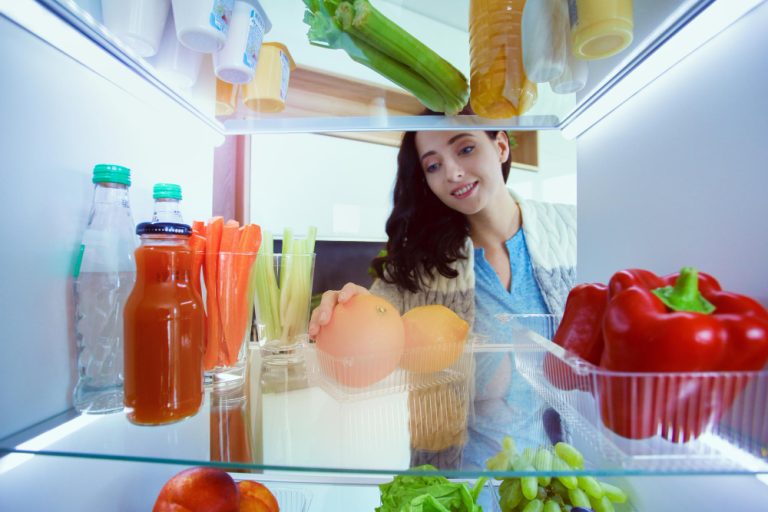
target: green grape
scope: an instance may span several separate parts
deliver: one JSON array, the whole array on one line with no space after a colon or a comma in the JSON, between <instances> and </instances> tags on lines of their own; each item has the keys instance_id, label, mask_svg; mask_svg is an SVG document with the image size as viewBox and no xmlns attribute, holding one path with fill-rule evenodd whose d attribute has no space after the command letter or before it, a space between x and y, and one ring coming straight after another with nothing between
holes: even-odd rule
<instances>
[{"instance_id":1,"label":"green grape","mask_svg":"<svg viewBox=\"0 0 768 512\"><path fill-rule=\"evenodd\" d=\"M520 456L524 461L531 465L532 465L536 455L536 450L533 449L529 447L525 448Z\"/></svg>"},{"instance_id":2,"label":"green grape","mask_svg":"<svg viewBox=\"0 0 768 512\"><path fill-rule=\"evenodd\" d=\"M517 452L515 443L512 437L506 435L502 440L502 448L504 452L506 452L508 457L510 461L513 460L517 457Z\"/></svg>"},{"instance_id":3,"label":"green grape","mask_svg":"<svg viewBox=\"0 0 768 512\"><path fill-rule=\"evenodd\" d=\"M542 501L538 499L534 499L527 504L522 510L522 512L542 512L544 507Z\"/></svg>"},{"instance_id":4,"label":"green grape","mask_svg":"<svg viewBox=\"0 0 768 512\"><path fill-rule=\"evenodd\" d=\"M551 499L544 501L544 503L543 512L562 512L562 510L559 504L555 501Z\"/></svg>"},{"instance_id":5,"label":"green grape","mask_svg":"<svg viewBox=\"0 0 768 512\"><path fill-rule=\"evenodd\" d=\"M552 453L547 449L541 449L537 450L533 463L536 470L545 472L552 470ZM552 479L548 476L538 476L539 485L546 486L550 485Z\"/></svg>"},{"instance_id":6,"label":"green grape","mask_svg":"<svg viewBox=\"0 0 768 512\"><path fill-rule=\"evenodd\" d=\"M577 477L573 476L559 476L555 478L557 478L566 488L571 489L577 489L578 485ZM567 471L572 470L570 466L555 454L552 461L552 469L558 471Z\"/></svg>"},{"instance_id":7,"label":"green grape","mask_svg":"<svg viewBox=\"0 0 768 512\"><path fill-rule=\"evenodd\" d=\"M591 508L591 504L587 495L580 489L570 489L568 494L570 499L571 505L579 507L587 508Z\"/></svg>"},{"instance_id":8,"label":"green grape","mask_svg":"<svg viewBox=\"0 0 768 512\"><path fill-rule=\"evenodd\" d=\"M555 494L557 496L564 498L568 498L568 489L558 480L556 479L551 482L550 488Z\"/></svg>"},{"instance_id":9,"label":"green grape","mask_svg":"<svg viewBox=\"0 0 768 512\"><path fill-rule=\"evenodd\" d=\"M503 450L486 461L486 469L493 471L506 471L510 468L510 463L509 459L507 455Z\"/></svg>"},{"instance_id":10,"label":"green grape","mask_svg":"<svg viewBox=\"0 0 768 512\"><path fill-rule=\"evenodd\" d=\"M509 512L519 505L523 498L520 479L514 478L504 479L499 487L500 501L500 505L503 512Z\"/></svg>"},{"instance_id":11,"label":"green grape","mask_svg":"<svg viewBox=\"0 0 768 512\"><path fill-rule=\"evenodd\" d=\"M584 461L583 455L574 447L568 443L560 442L555 445L555 453L563 460L573 468L578 469L583 469Z\"/></svg>"},{"instance_id":12,"label":"green grape","mask_svg":"<svg viewBox=\"0 0 768 512\"><path fill-rule=\"evenodd\" d=\"M578 485L580 489L584 490L586 494L593 498L600 498L604 495L604 491L600 483L594 478L590 476L581 476L577 477Z\"/></svg>"},{"instance_id":13,"label":"green grape","mask_svg":"<svg viewBox=\"0 0 768 512\"><path fill-rule=\"evenodd\" d=\"M614 503L625 503L627 500L627 495L623 490L618 487L605 482L600 481L600 484L604 492L604 495L607 496L610 501Z\"/></svg>"},{"instance_id":14,"label":"green grape","mask_svg":"<svg viewBox=\"0 0 768 512\"><path fill-rule=\"evenodd\" d=\"M521 477L521 487L523 496L529 500L533 500L537 498L538 494L538 481L536 477L527 476L525 477Z\"/></svg>"},{"instance_id":15,"label":"green grape","mask_svg":"<svg viewBox=\"0 0 768 512\"><path fill-rule=\"evenodd\" d=\"M610 500L607 496L604 496L600 498L590 498L591 508L596 512L614 512L615 510L613 505Z\"/></svg>"}]
</instances>

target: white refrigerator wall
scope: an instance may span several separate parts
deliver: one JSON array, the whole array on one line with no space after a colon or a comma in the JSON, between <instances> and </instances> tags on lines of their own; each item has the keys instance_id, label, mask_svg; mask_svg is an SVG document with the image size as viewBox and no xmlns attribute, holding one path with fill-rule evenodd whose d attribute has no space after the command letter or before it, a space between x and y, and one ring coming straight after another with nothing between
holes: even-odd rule
<instances>
[{"instance_id":1,"label":"white refrigerator wall","mask_svg":"<svg viewBox=\"0 0 768 512\"><path fill-rule=\"evenodd\" d=\"M662 273L673 272L690 264L717 277L725 288L749 295L768 305L768 171L768 62L765 51L768 46L768 3L762 4L599 122L578 140L578 281L606 281L614 270L638 266Z\"/></svg>"},{"instance_id":2,"label":"white refrigerator wall","mask_svg":"<svg viewBox=\"0 0 768 512\"><path fill-rule=\"evenodd\" d=\"M211 216L213 149L210 142L193 139L183 127L158 115L119 88L4 19L0 23L0 112L2 128L0 139L0 166L3 175L0 190L0 215L3 219L0 276L0 318L3 329L0 363L0 438L70 407L71 393L76 378L74 338L72 332L72 270L92 198L92 169L96 163L118 163L132 169L130 197L135 222L152 218L152 185L158 181L178 183L183 187L183 213L187 220Z\"/></svg>"}]
</instances>

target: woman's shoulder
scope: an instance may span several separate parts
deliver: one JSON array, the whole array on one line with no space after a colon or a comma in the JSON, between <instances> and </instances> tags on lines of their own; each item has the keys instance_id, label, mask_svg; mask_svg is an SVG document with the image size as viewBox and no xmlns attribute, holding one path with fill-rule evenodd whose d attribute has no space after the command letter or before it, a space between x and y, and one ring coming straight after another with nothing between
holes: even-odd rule
<instances>
[{"instance_id":1,"label":"woman's shoulder","mask_svg":"<svg viewBox=\"0 0 768 512\"><path fill-rule=\"evenodd\" d=\"M555 229L575 232L576 226L576 206L570 204L541 201L521 198L512 193L513 196L520 206L522 216L526 231L540 227L548 230Z\"/></svg>"}]
</instances>

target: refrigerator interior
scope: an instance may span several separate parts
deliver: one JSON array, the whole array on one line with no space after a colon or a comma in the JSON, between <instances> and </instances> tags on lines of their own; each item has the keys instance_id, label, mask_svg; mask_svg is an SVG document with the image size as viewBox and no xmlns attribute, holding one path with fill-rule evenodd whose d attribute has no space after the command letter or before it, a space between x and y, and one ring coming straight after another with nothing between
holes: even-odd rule
<instances>
[{"instance_id":1,"label":"refrigerator interior","mask_svg":"<svg viewBox=\"0 0 768 512\"><path fill-rule=\"evenodd\" d=\"M183 213L188 220L211 216L214 143L183 116L162 115L121 88L3 18L0 22L0 110L3 126L0 148L5 179L0 207L4 217L2 259L2 317L7 328L0 363L0 438L69 408L75 376L70 289L75 250L85 224L92 193L91 170L97 162L119 163L132 168L131 204L135 222L151 217L151 186L160 181L184 183ZM768 63L763 50L768 47L768 3L762 4L600 121L578 139L578 281L606 281L614 269L642 266L664 274L691 264L718 277L726 289L738 290L768 305L768 233L760 224L768 215L765 136L768 132ZM5 510L148 510L163 481L183 466L33 456L21 466L0 468L0 509ZM681 475L631 478L636 510L715 510L724 507L760 510L768 497L766 477ZM363 511L378 503L376 487L340 486L329 482L311 485L315 495L311 511L332 510L342 500L351 500ZM51 474L64 475L50 483Z\"/></svg>"}]
</instances>

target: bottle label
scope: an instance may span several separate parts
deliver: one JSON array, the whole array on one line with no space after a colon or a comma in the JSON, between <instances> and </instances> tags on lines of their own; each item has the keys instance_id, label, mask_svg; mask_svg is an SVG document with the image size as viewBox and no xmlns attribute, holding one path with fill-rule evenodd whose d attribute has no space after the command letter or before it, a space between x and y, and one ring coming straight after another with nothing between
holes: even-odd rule
<instances>
[{"instance_id":1,"label":"bottle label","mask_svg":"<svg viewBox=\"0 0 768 512\"><path fill-rule=\"evenodd\" d=\"M226 34L228 31L235 0L214 0L209 21L211 26L223 33Z\"/></svg>"},{"instance_id":2,"label":"bottle label","mask_svg":"<svg viewBox=\"0 0 768 512\"><path fill-rule=\"evenodd\" d=\"M572 29L577 25L579 20L578 13L577 0L568 0L569 21Z\"/></svg>"},{"instance_id":3,"label":"bottle label","mask_svg":"<svg viewBox=\"0 0 768 512\"><path fill-rule=\"evenodd\" d=\"M77 254L73 273L73 277L76 278L79 276L84 252L85 250L85 245L81 244L79 248L78 254Z\"/></svg>"},{"instance_id":4,"label":"bottle label","mask_svg":"<svg viewBox=\"0 0 768 512\"><path fill-rule=\"evenodd\" d=\"M255 9L251 9L250 14L248 38L244 54L243 55L243 64L252 69L255 68L264 35L264 21Z\"/></svg>"}]
</instances>

